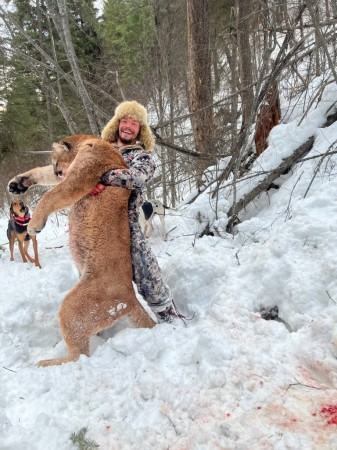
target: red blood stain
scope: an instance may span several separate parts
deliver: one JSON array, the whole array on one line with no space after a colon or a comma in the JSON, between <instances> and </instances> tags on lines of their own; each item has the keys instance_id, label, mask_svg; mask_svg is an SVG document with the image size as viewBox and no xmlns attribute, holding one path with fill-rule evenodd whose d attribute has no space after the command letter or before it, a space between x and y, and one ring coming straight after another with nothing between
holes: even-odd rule
<instances>
[{"instance_id":1,"label":"red blood stain","mask_svg":"<svg viewBox=\"0 0 337 450\"><path fill-rule=\"evenodd\" d=\"M327 419L327 424L330 425L337 425L337 405L326 405L321 408L320 413L321 414Z\"/></svg>"}]
</instances>

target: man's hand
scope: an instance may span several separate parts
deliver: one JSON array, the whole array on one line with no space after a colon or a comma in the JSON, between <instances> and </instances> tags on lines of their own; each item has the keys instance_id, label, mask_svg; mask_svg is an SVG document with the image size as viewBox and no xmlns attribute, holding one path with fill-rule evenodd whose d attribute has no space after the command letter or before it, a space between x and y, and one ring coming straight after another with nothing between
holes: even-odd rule
<instances>
[{"instance_id":1,"label":"man's hand","mask_svg":"<svg viewBox=\"0 0 337 450\"><path fill-rule=\"evenodd\" d=\"M95 196L100 194L105 188L104 184L98 183L89 194L91 196Z\"/></svg>"}]
</instances>

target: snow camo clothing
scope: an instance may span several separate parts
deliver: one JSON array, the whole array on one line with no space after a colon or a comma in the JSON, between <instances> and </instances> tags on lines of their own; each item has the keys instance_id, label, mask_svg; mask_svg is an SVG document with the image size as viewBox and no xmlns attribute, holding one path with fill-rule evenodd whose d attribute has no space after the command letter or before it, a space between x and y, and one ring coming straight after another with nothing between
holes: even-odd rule
<instances>
[{"instance_id":1,"label":"snow camo clothing","mask_svg":"<svg viewBox=\"0 0 337 450\"><path fill-rule=\"evenodd\" d=\"M129 215L133 280L137 287L138 291L153 311L161 311L171 304L170 290L165 284L162 279L162 273L155 256L152 251L144 236L139 223L139 208L143 202L142 191L146 184L153 176L156 167L149 152L145 151L140 145L133 145L120 148L115 147L121 154L129 169L123 169L111 170L103 175L101 179L102 184L126 188L132 190L129 201Z\"/></svg>"}]
</instances>

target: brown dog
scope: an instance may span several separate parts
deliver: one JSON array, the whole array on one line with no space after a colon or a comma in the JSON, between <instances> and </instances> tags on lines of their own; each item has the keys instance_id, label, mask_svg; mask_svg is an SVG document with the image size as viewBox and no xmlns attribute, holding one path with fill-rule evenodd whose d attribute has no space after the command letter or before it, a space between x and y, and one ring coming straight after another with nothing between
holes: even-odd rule
<instances>
[{"instance_id":1,"label":"brown dog","mask_svg":"<svg viewBox=\"0 0 337 450\"><path fill-rule=\"evenodd\" d=\"M100 179L101 175L111 169L126 168L125 162L119 153L107 142L93 136L79 135L65 138L60 144L53 144L52 160L54 171L49 168L37 168L16 177L9 183L10 192L19 192L34 184L39 184L41 175L42 182L46 183L49 174L49 184L55 184L56 179L59 183L42 197L36 207L28 228L29 234L34 235L42 230L50 213L73 205L69 216L70 248L74 259L81 275L80 281L64 299L59 314L60 327L68 349L68 356L49 360L40 361L38 365L43 366L54 365L77 360L81 354L89 355L89 337L111 327L121 316L128 316L135 327L151 327L155 324L136 298L132 283L132 274L128 209L129 190L115 187L108 187L98 196L88 195ZM65 176L61 182L59 178Z\"/></svg>"},{"instance_id":2,"label":"brown dog","mask_svg":"<svg viewBox=\"0 0 337 450\"><path fill-rule=\"evenodd\" d=\"M9 241L10 255L10 260L14 262L14 249L15 241L17 240L22 259L25 264L28 261L34 263L36 267L41 268L38 255L38 249L36 236L30 237L27 232L27 227L30 220L29 210L22 200L12 200L10 208L10 219L8 223L7 236ZM34 257L33 259L28 253L28 249L31 238L33 243Z\"/></svg>"}]
</instances>

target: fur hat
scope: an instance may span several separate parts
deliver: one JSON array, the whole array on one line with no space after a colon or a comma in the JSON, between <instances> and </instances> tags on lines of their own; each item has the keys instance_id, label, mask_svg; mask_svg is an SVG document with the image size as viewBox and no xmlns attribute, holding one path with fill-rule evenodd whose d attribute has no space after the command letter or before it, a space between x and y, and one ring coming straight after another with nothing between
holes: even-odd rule
<instances>
[{"instance_id":1,"label":"fur hat","mask_svg":"<svg viewBox=\"0 0 337 450\"><path fill-rule=\"evenodd\" d=\"M119 123L122 118L130 117L140 122L140 132L138 138L144 149L150 152L153 150L155 144L155 140L150 127L147 122L147 111L144 106L135 101L124 101L117 106L115 110L115 114L102 131L101 137L108 142L117 142Z\"/></svg>"}]
</instances>

